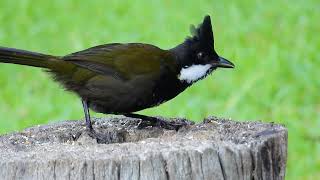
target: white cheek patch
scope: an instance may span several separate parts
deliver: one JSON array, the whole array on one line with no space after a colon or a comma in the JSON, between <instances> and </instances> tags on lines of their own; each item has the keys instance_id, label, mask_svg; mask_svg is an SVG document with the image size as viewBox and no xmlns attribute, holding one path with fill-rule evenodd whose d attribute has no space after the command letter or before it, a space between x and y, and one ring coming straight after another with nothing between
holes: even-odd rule
<instances>
[{"instance_id":1,"label":"white cheek patch","mask_svg":"<svg viewBox=\"0 0 320 180\"><path fill-rule=\"evenodd\" d=\"M181 69L180 74L178 77L178 79L182 81L186 81L187 83L191 83L196 81L202 78L207 75L208 70L212 67L210 64L202 65L198 64L200 65L194 65L184 68Z\"/></svg>"}]
</instances>

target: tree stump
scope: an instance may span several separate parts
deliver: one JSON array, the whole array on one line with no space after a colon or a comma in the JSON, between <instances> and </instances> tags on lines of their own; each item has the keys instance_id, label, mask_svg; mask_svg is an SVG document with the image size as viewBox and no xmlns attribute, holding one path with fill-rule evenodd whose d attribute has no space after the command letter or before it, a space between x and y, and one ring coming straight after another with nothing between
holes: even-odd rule
<instances>
[{"instance_id":1,"label":"tree stump","mask_svg":"<svg viewBox=\"0 0 320 180\"><path fill-rule=\"evenodd\" d=\"M137 129L138 120L119 116L95 119L94 128L104 136L104 141L98 142L86 133L84 121L68 121L42 126L38 126L26 129L24 131L0 136L0 179L43 179L47 180L56 179L90 179L95 180L106 179L115 180L119 179L146 180L185 180L194 179L198 180L225 179L231 180L238 179L284 179L286 166L287 152L287 130L283 126L271 123L251 122L239 122L211 117L206 119L201 123L187 126L176 131L153 127Z\"/></svg>"}]
</instances>

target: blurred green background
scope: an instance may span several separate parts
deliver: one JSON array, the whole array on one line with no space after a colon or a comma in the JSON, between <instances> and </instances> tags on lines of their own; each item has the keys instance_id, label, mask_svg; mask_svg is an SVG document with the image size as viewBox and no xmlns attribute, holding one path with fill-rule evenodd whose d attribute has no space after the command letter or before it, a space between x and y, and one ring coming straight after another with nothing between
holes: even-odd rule
<instances>
[{"instance_id":1,"label":"blurred green background","mask_svg":"<svg viewBox=\"0 0 320 180\"><path fill-rule=\"evenodd\" d=\"M114 42L141 42L153 44L165 49L170 48L182 42L189 33L189 24L200 24L204 15L211 14L213 22L217 53L235 62L236 70L218 70L211 76L193 86L173 100L162 105L142 112L149 115L177 116L199 121L205 117L211 115L226 117L241 121L248 120L258 120L283 124L289 129L289 141L287 179L314 179L320 176L320 97L319 93L320 81L320 35L319 10L320 4L319 0L255 1L251 0L235 1L143 1L94 1L73 1L57 0L53 1L31 0L12 1L2 0L0 4L0 45L58 55L63 55L99 44ZM56 121L83 118L81 103L75 95L63 91L57 84L50 80L48 75L39 69L14 65L0 64L0 133L15 131L31 126Z\"/></svg>"}]
</instances>

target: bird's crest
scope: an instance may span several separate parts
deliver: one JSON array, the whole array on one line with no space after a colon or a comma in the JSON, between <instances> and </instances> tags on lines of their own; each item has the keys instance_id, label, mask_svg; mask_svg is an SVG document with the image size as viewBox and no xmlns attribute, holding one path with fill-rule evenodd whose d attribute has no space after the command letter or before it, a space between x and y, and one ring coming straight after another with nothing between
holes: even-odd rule
<instances>
[{"instance_id":1,"label":"bird's crest","mask_svg":"<svg viewBox=\"0 0 320 180\"><path fill-rule=\"evenodd\" d=\"M196 42L200 42L201 46L205 48L210 48L210 50L213 50L214 48L214 40L212 28L210 16L208 15L206 16L205 16L203 21L197 28L193 25L191 25L190 29L192 36L192 37L187 38L187 41Z\"/></svg>"}]
</instances>

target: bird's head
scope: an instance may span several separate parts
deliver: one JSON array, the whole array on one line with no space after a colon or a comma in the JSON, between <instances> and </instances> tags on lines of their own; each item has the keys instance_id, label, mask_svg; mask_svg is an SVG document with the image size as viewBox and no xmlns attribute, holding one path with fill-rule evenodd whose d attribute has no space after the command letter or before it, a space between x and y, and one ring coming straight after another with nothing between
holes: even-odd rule
<instances>
[{"instance_id":1,"label":"bird's head","mask_svg":"<svg viewBox=\"0 0 320 180\"><path fill-rule=\"evenodd\" d=\"M214 39L210 17L211 16L205 16L203 21L196 29L192 24L191 29L192 36L187 38L184 42L172 50L176 54L180 72L178 76L180 80L191 84L205 77L217 68L233 68L234 64L226 59L219 56L214 48Z\"/></svg>"}]
</instances>

